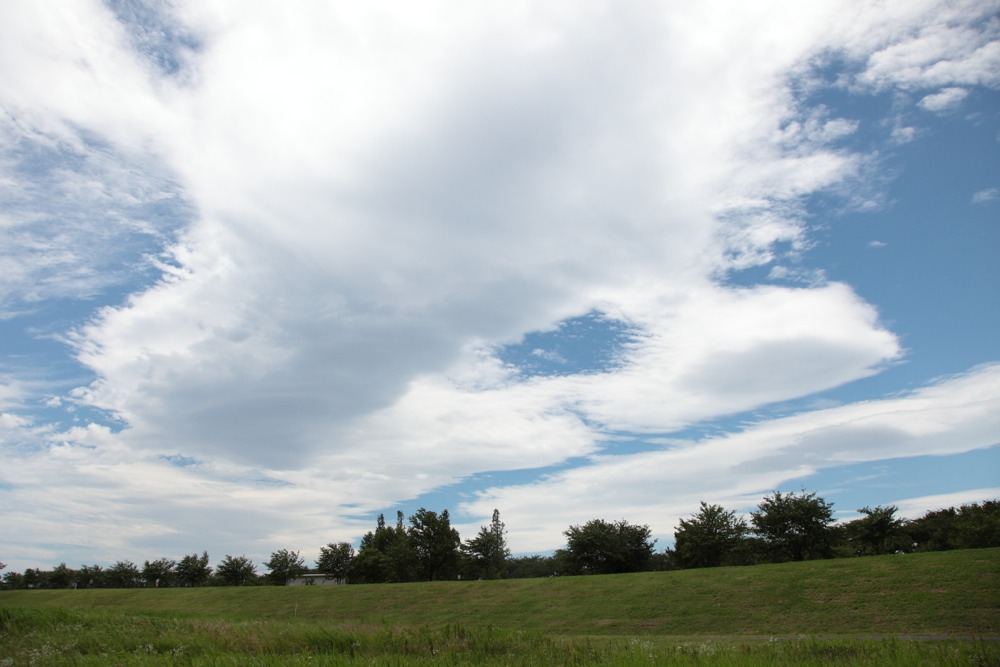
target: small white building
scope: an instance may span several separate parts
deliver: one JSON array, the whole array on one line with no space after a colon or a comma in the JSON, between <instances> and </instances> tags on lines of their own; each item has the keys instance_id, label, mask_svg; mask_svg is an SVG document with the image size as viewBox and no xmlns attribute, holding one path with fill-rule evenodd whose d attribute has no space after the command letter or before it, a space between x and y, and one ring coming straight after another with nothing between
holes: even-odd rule
<instances>
[{"instance_id":1,"label":"small white building","mask_svg":"<svg viewBox=\"0 0 1000 667\"><path fill-rule=\"evenodd\" d=\"M319 585L326 586L346 584L346 580L327 574L320 573L316 574L302 574L288 580L286 586L306 586Z\"/></svg>"}]
</instances>

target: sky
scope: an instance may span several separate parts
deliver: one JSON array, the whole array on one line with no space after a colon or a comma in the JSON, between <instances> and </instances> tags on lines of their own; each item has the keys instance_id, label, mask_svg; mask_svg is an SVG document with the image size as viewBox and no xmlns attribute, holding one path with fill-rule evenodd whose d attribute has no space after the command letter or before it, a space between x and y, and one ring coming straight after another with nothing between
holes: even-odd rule
<instances>
[{"instance_id":1,"label":"sky","mask_svg":"<svg viewBox=\"0 0 1000 667\"><path fill-rule=\"evenodd\" d=\"M566 528L597 518L649 525L659 550L672 544L674 528L704 501L746 513L774 490L818 492L845 522L864 506L896 505L902 517L1000 496L1000 43L1000 2L993 0L636 1L355 3L336 0L66 0L57 4L9 0L0 4L0 559L11 569L150 560L208 551L214 564L229 553L264 561L277 549L298 550L310 563L327 542L357 542L381 514L446 509L465 539L499 511L515 554L547 553L564 545Z\"/></svg>"}]
</instances>

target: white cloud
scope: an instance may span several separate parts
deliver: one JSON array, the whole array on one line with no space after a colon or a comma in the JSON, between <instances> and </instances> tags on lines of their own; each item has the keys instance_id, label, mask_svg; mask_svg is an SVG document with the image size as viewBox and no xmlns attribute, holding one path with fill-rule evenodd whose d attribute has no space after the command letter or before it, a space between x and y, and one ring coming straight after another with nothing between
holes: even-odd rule
<instances>
[{"instance_id":1,"label":"white cloud","mask_svg":"<svg viewBox=\"0 0 1000 667\"><path fill-rule=\"evenodd\" d=\"M953 493L932 495L903 499L894 503L898 509L897 517L911 519L916 519L931 511L950 508L972 503L980 503L984 500L1000 499L1000 487L986 487L967 490Z\"/></svg>"},{"instance_id":2,"label":"white cloud","mask_svg":"<svg viewBox=\"0 0 1000 667\"><path fill-rule=\"evenodd\" d=\"M752 508L763 495L787 482L822 469L852 463L888 459L900 456L946 455L1000 445L1000 366L992 365L934 384L904 396L813 411L750 426L738 432L696 442L679 441L661 450L621 456L593 456L589 465L554 474L535 483L488 489L461 508L474 516L487 516L493 507L502 507L508 524L532 526L511 539L514 547L526 551L553 549L552 537L569 525L599 516L626 515L630 521L652 525L658 535L669 539L678 519L691 513L702 500L741 509ZM914 502L906 505L907 510L931 507ZM972 498L981 491L970 491L961 497ZM539 518L537 507L547 508Z\"/></svg>"},{"instance_id":3,"label":"white cloud","mask_svg":"<svg viewBox=\"0 0 1000 667\"><path fill-rule=\"evenodd\" d=\"M971 199L971 204L986 204L996 200L1000 195L1000 189L993 187L976 192Z\"/></svg>"},{"instance_id":4,"label":"white cloud","mask_svg":"<svg viewBox=\"0 0 1000 667\"><path fill-rule=\"evenodd\" d=\"M865 11L871 13L887 10L887 22L874 24L859 20L855 29L859 38L853 47L866 56L867 66L859 79L861 83L878 87L898 86L910 90L962 85L1000 86L1000 28L993 19L1000 6L995 0L984 2L971 0L947 5L936 3L902 3L868 7ZM863 42L864 38L884 41L873 54ZM889 12L896 14L890 18Z\"/></svg>"},{"instance_id":5,"label":"white cloud","mask_svg":"<svg viewBox=\"0 0 1000 667\"><path fill-rule=\"evenodd\" d=\"M60 400L105 411L120 419L121 432L94 424L58 434L9 418L10 441L33 441L38 447L4 469L20 509L11 542L73 542L85 553L177 547L184 531L208 535L213 524L229 528L214 544L226 550L257 531L256 549L286 539L304 548L320 534L350 536L358 524L332 518L362 514L482 472L546 467L599 452L612 428L654 433L803 396L871 375L903 354L897 339L850 287L815 278L804 288L730 288L718 283L727 272L767 265L809 247L803 198L865 179L867 158L842 147L859 123L800 105L792 84L825 49L843 49L866 58L865 86L927 88L992 85L990 27L974 27L984 7L965 4L941 20L933 4L890 3L847 17L840 3L614 3L478 6L337 3L179 2L146 20L163 23L161 32L123 25L103 3L72 0L55 12L37 3L13 2L0 6L0 174L6 210L0 228L4 305L60 297L87 298L114 284L131 290L69 336L78 359L97 379ZM612 371L526 380L496 360L496 347L596 309L636 332ZM735 481L724 469L716 474L718 493L751 493L802 465L782 454L777 465ZM565 477L570 492L590 482L596 465ZM552 543L551 525L538 525L528 544ZM180 468L158 458L175 454L200 463ZM151 264L163 273L159 281L140 280ZM60 516L78 525L60 539Z\"/></svg>"},{"instance_id":6,"label":"white cloud","mask_svg":"<svg viewBox=\"0 0 1000 667\"><path fill-rule=\"evenodd\" d=\"M926 110L939 113L951 111L958 107L961 103L968 95L968 90L956 87L943 88L939 93L927 95L921 99L918 105Z\"/></svg>"}]
</instances>

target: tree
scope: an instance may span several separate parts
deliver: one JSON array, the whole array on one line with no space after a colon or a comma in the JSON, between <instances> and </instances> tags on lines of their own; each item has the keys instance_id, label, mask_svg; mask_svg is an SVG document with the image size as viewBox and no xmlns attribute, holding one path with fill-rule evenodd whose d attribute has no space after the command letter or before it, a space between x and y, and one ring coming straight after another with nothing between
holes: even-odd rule
<instances>
[{"instance_id":1,"label":"tree","mask_svg":"<svg viewBox=\"0 0 1000 667\"><path fill-rule=\"evenodd\" d=\"M95 564L93 565L82 565L78 571L78 586L84 588L97 588L106 586L106 573L100 565Z\"/></svg>"},{"instance_id":2,"label":"tree","mask_svg":"<svg viewBox=\"0 0 1000 667\"><path fill-rule=\"evenodd\" d=\"M209 556L206 550L200 557L196 554L187 555L181 558L177 565L175 570L177 578L186 586L196 586L203 585L207 583L212 574L212 568L208 565L209 561Z\"/></svg>"},{"instance_id":3,"label":"tree","mask_svg":"<svg viewBox=\"0 0 1000 667\"><path fill-rule=\"evenodd\" d=\"M613 522L607 522L601 519L594 519L581 526L571 526L564 534L567 538L567 547L565 555L572 570L579 573L602 574L636 572L645 569L650 562L656 540L650 541L651 532L648 526L631 525L623 519Z\"/></svg>"},{"instance_id":4,"label":"tree","mask_svg":"<svg viewBox=\"0 0 1000 667\"><path fill-rule=\"evenodd\" d=\"M31 589L46 588L48 584L48 573L38 569L28 568L24 571L22 580L25 587Z\"/></svg>"},{"instance_id":5,"label":"tree","mask_svg":"<svg viewBox=\"0 0 1000 667\"><path fill-rule=\"evenodd\" d=\"M847 523L844 527L846 539L854 554L859 556L876 555L912 550L912 542L904 531L905 522L895 517L898 508L891 505L887 507L877 506L875 508L865 507L858 510L862 517Z\"/></svg>"},{"instance_id":6,"label":"tree","mask_svg":"<svg viewBox=\"0 0 1000 667\"><path fill-rule=\"evenodd\" d=\"M811 493L789 493L784 495L776 491L772 496L765 496L755 512L751 512L751 521L754 531L763 541L773 560L780 562L789 560L798 561L815 558L831 557L834 534L830 526L833 521L831 504Z\"/></svg>"},{"instance_id":7,"label":"tree","mask_svg":"<svg viewBox=\"0 0 1000 667\"><path fill-rule=\"evenodd\" d=\"M907 523L906 530L918 551L932 551L1000 546L1000 500L987 500L982 503L971 503L958 507L929 511L923 516Z\"/></svg>"},{"instance_id":8,"label":"tree","mask_svg":"<svg viewBox=\"0 0 1000 667\"><path fill-rule=\"evenodd\" d=\"M320 556L316 563L317 569L323 573L344 581L348 581L355 557L355 551L352 545L346 542L341 542L336 544L331 543L320 549Z\"/></svg>"},{"instance_id":9,"label":"tree","mask_svg":"<svg viewBox=\"0 0 1000 667\"><path fill-rule=\"evenodd\" d=\"M415 553L418 566L426 580L435 580L452 576L457 573L461 541L458 531L451 527L449 513L446 508L440 515L421 507L409 520L411 525L407 533Z\"/></svg>"},{"instance_id":10,"label":"tree","mask_svg":"<svg viewBox=\"0 0 1000 667\"><path fill-rule=\"evenodd\" d=\"M994 500L987 500L981 503L973 503L962 505L958 510L955 544L957 548L969 549L974 548L987 548L1000 546L1000 501Z\"/></svg>"},{"instance_id":11,"label":"tree","mask_svg":"<svg viewBox=\"0 0 1000 667\"><path fill-rule=\"evenodd\" d=\"M3 574L3 580L4 588L9 589L19 589L27 587L24 580L24 575L17 572L11 571Z\"/></svg>"},{"instance_id":12,"label":"tree","mask_svg":"<svg viewBox=\"0 0 1000 667\"><path fill-rule=\"evenodd\" d=\"M61 589L68 588L73 584L76 578L76 572L68 567L64 562L53 568L49 575L49 582L52 587Z\"/></svg>"},{"instance_id":13,"label":"tree","mask_svg":"<svg viewBox=\"0 0 1000 667\"><path fill-rule=\"evenodd\" d=\"M225 585L241 586L252 582L256 575L256 567L252 560L243 555L235 557L227 554L220 563L216 566L216 577Z\"/></svg>"},{"instance_id":14,"label":"tree","mask_svg":"<svg viewBox=\"0 0 1000 667\"><path fill-rule=\"evenodd\" d=\"M107 580L112 587L121 588L128 588L136 586L140 583L141 576L138 568L134 563L129 560L119 561L107 569Z\"/></svg>"},{"instance_id":15,"label":"tree","mask_svg":"<svg viewBox=\"0 0 1000 667\"><path fill-rule=\"evenodd\" d=\"M143 566L142 575L146 582L146 586L161 587L165 587L170 586L174 577L177 564L175 561L165 558L161 558L153 561L145 561Z\"/></svg>"},{"instance_id":16,"label":"tree","mask_svg":"<svg viewBox=\"0 0 1000 667\"><path fill-rule=\"evenodd\" d=\"M549 577L554 575L558 569L553 556L530 555L532 556L526 556L514 557L507 560L506 569L506 574L507 578L528 578Z\"/></svg>"},{"instance_id":17,"label":"tree","mask_svg":"<svg viewBox=\"0 0 1000 667\"><path fill-rule=\"evenodd\" d=\"M486 579L495 579L504 576L510 551L507 546L505 524L500 521L498 509L494 509L490 526L482 526L477 536L467 541L462 547L463 552L471 563L475 576Z\"/></svg>"},{"instance_id":18,"label":"tree","mask_svg":"<svg viewBox=\"0 0 1000 667\"><path fill-rule=\"evenodd\" d=\"M673 556L680 567L713 567L733 563L737 549L745 538L748 530L745 520L736 516L735 511L728 511L718 505L701 502L699 512L690 519L681 519L678 528L675 532L675 545Z\"/></svg>"},{"instance_id":19,"label":"tree","mask_svg":"<svg viewBox=\"0 0 1000 667\"><path fill-rule=\"evenodd\" d=\"M287 585L288 581L295 578L306 570L304 559L300 556L298 552L282 549L271 554L271 559L263 564L270 570L268 577L274 585Z\"/></svg>"},{"instance_id":20,"label":"tree","mask_svg":"<svg viewBox=\"0 0 1000 667\"><path fill-rule=\"evenodd\" d=\"M397 510L397 521L395 529L389 528L385 525L385 519L383 513L378 516L376 529L367 533L362 539L352 569L353 575L363 583L403 582L413 580L416 560L409 535L403 526L403 513Z\"/></svg>"}]
</instances>

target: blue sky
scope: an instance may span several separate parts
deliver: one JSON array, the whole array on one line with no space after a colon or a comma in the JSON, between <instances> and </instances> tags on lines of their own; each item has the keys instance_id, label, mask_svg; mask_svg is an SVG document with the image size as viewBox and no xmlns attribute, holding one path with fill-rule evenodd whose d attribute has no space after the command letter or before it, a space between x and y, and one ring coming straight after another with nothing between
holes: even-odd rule
<instances>
[{"instance_id":1,"label":"blue sky","mask_svg":"<svg viewBox=\"0 0 1000 667\"><path fill-rule=\"evenodd\" d=\"M74 1L53 10L20 0L0 7L0 505L0 559L13 569L209 554L247 554L259 562L283 547L313 559L326 542L357 541L381 512L448 509L463 535L470 536L499 509L515 553L559 549L566 527L599 517L648 524L664 548L678 522L705 501L746 512L773 490L819 491L846 521L865 505L896 504L904 516L1000 495L1000 103L1000 3L992 1L678 3L407 4Z\"/></svg>"}]
</instances>

